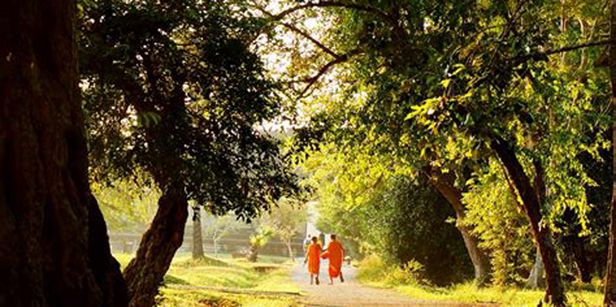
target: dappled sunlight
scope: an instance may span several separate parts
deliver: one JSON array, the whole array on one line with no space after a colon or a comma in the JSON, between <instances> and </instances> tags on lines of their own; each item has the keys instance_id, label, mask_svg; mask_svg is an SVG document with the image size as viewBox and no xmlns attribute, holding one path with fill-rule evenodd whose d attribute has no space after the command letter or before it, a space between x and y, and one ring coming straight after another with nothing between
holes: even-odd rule
<instances>
[{"instance_id":1,"label":"dappled sunlight","mask_svg":"<svg viewBox=\"0 0 616 307\"><path fill-rule=\"evenodd\" d=\"M0 306L98 306L119 307L188 306L506 306L616 306L616 82L616 0L505 1L495 0L182 0L0 0L0 243Z\"/></svg>"}]
</instances>

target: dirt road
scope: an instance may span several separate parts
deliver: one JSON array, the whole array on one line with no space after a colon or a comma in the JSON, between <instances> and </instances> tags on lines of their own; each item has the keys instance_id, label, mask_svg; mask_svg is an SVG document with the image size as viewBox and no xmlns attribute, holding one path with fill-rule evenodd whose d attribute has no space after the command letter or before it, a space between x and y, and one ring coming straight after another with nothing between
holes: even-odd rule
<instances>
[{"instance_id":1,"label":"dirt road","mask_svg":"<svg viewBox=\"0 0 616 307\"><path fill-rule=\"evenodd\" d=\"M453 306L457 307L468 306L475 306L471 304L465 304L416 300L391 290L373 288L359 284L355 279L355 269L350 266L344 266L343 271L345 278L345 282L341 284L339 280L335 280L334 285L329 285L329 278L327 274L327 260L321 262L320 285L310 285L310 282L306 267L300 258L297 265L292 272L292 279L300 286L303 296L300 302L306 306L329 306L333 307L346 306Z\"/></svg>"}]
</instances>

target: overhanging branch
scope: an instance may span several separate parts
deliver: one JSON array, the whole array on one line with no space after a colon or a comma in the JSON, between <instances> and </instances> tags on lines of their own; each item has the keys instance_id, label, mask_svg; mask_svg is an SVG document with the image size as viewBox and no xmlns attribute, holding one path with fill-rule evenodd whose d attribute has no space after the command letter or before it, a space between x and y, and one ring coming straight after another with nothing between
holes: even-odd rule
<instances>
[{"instance_id":1,"label":"overhanging branch","mask_svg":"<svg viewBox=\"0 0 616 307\"><path fill-rule=\"evenodd\" d=\"M329 62L319 69L319 71L313 76L309 78L305 79L308 83L297 98L300 99L304 97L304 96L313 85L325 74L335 65L345 62L351 58L351 57L360 53L360 49L354 49L340 56Z\"/></svg>"},{"instance_id":2,"label":"overhanging branch","mask_svg":"<svg viewBox=\"0 0 616 307\"><path fill-rule=\"evenodd\" d=\"M318 40L313 37L309 34L293 25L285 22L281 22L280 24L285 27L297 33L307 39L318 47L326 53L336 58L340 56L331 49L326 46ZM261 6L257 5L252 5L257 9L264 14L274 19L275 20L279 20L276 16Z\"/></svg>"},{"instance_id":3,"label":"overhanging branch","mask_svg":"<svg viewBox=\"0 0 616 307\"><path fill-rule=\"evenodd\" d=\"M397 26L396 20L395 20L384 11L378 8L372 6L355 3L349 3L342 1L318 1L304 4L289 8L273 16L273 20L277 21L282 19L291 14L297 11L305 9L314 8L336 7L343 8L352 9L365 12L370 13L377 16L382 19Z\"/></svg>"},{"instance_id":4,"label":"overhanging branch","mask_svg":"<svg viewBox=\"0 0 616 307\"><path fill-rule=\"evenodd\" d=\"M600 40L602 41L597 41L567 46L555 49L526 54L510 58L509 60L522 62L533 59L539 60L544 59L550 55L552 55L567 52L591 47L608 45L615 42L611 40Z\"/></svg>"},{"instance_id":5,"label":"overhanging branch","mask_svg":"<svg viewBox=\"0 0 616 307\"><path fill-rule=\"evenodd\" d=\"M283 26L297 33L307 39L318 47L326 53L336 58L340 57L342 55L339 55L319 41L311 36L307 33L298 28L293 25L286 23L281 23Z\"/></svg>"}]
</instances>

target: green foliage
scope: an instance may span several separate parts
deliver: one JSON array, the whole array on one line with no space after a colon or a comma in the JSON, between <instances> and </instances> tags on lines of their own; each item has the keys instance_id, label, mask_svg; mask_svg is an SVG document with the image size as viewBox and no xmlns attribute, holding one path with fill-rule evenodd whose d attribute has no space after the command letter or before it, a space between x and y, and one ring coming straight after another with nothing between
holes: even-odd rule
<instances>
[{"instance_id":1,"label":"green foliage","mask_svg":"<svg viewBox=\"0 0 616 307\"><path fill-rule=\"evenodd\" d=\"M516 189L510 189L492 145L494 140L500 139L513 149L514 156L524 166L524 175L532 182L535 175L534 162L544 170L545 200L541 204L541 227L549 227L560 238L566 236L585 237L586 245L598 250L596 243L607 244L596 236L607 224L597 205L609 192L599 190L597 184L610 188L610 182L597 179L587 166L601 161L600 152L610 145L602 133L610 126L608 77L605 72L593 65L602 52L602 48L573 48L567 53L551 52L560 48L596 40L606 34L604 6L600 1L377 1L358 0L334 7L320 6L309 13L332 17L331 31L319 36L321 44L342 54L355 50L344 63L329 70L325 80L335 79L329 88L305 100L312 128L298 136L298 147L311 147L310 136L326 143L324 151L337 146L338 153L316 159L340 161L340 156L359 151L362 157L344 165L348 178L334 172L329 178L315 170L316 181L337 180L336 184L326 185L321 202L343 204L337 207L325 205L320 208L328 216L341 216L324 222L358 242L380 231L373 228L361 228L343 215L368 216L361 205L377 195L385 184L376 184L378 176L367 170L391 169L390 174L404 168L411 178L419 178L425 170L435 169L456 178L455 188L468 192L464 199L468 217L465 222L472 227L490 253L495 270L494 282L499 285L519 283L532 263L533 250L524 213L518 209ZM321 57L311 54L310 63L322 63L331 57L326 51L317 49ZM308 66L304 74L314 74L314 67ZM302 20L303 15L297 14L287 20Z\"/></svg>"},{"instance_id":2,"label":"green foliage","mask_svg":"<svg viewBox=\"0 0 616 307\"><path fill-rule=\"evenodd\" d=\"M91 184L92 191L98 202L105 218L108 227L111 232L128 232L139 233L144 231L154 215L157 207L157 203L160 193L158 189L150 185L141 176L134 181L128 180L118 180L109 185L99 183L95 182Z\"/></svg>"},{"instance_id":3,"label":"green foliage","mask_svg":"<svg viewBox=\"0 0 616 307\"><path fill-rule=\"evenodd\" d=\"M491 161L487 170L471 183L469 191L465 193L463 198L468 213L462 223L472 226L473 231L481 240L480 246L489 252L492 265L492 283L497 286L521 285L532 267L535 254L534 244L528 235L530 230L525 216L517 200L513 198L509 184L504 177L503 170L497 161Z\"/></svg>"},{"instance_id":4,"label":"green foliage","mask_svg":"<svg viewBox=\"0 0 616 307\"><path fill-rule=\"evenodd\" d=\"M274 234L274 230L270 227L266 226L263 226L259 228L255 234L251 235L250 240L251 246L253 247L260 248L266 245Z\"/></svg>"},{"instance_id":5,"label":"green foliage","mask_svg":"<svg viewBox=\"0 0 616 307\"><path fill-rule=\"evenodd\" d=\"M262 29L262 19L245 10L247 1L220 2L186 1L179 3L156 3L148 0L132 1L101 0L82 3L79 40L83 94L87 116L92 173L97 182L133 177L135 168L147 171L162 191L173 185L186 192L188 198L209 205L205 209L218 215L232 211L241 218L250 219L269 206L272 200L296 190L294 176L281 153L278 141L260 132L259 126L280 114L281 102L274 92L277 85L266 77L260 58L250 49L250 44Z\"/></svg>"},{"instance_id":6,"label":"green foliage","mask_svg":"<svg viewBox=\"0 0 616 307\"><path fill-rule=\"evenodd\" d=\"M302 229L307 219L307 213L305 207L298 200L287 198L281 198L272 209L265 216L261 218L261 223L271 229L274 235L278 236L288 247L290 253L292 252L290 244L292 240ZM293 257L291 253L289 257Z\"/></svg>"},{"instance_id":7,"label":"green foliage","mask_svg":"<svg viewBox=\"0 0 616 307\"><path fill-rule=\"evenodd\" d=\"M321 152L313 153L303 165L312 176L305 182L314 188L318 204L319 218L317 222L319 229L338 234L342 238L354 242L362 252L368 254L375 253L389 263L403 267L410 262L422 264L426 279L437 284L445 284L456 281L460 281L469 276L471 268L460 233L453 224L445 222L455 214L449 204L421 177L415 179L406 174L407 170L389 168L382 157L366 155L360 152L342 154L333 148L325 147Z\"/></svg>"},{"instance_id":8,"label":"green foliage","mask_svg":"<svg viewBox=\"0 0 616 307\"><path fill-rule=\"evenodd\" d=\"M258 260L258 256L260 249L266 245L274 234L274 232L272 228L266 225L260 225L254 234L250 236L249 240L250 242L250 248L248 253L247 258L250 262L255 262Z\"/></svg>"},{"instance_id":9,"label":"green foliage","mask_svg":"<svg viewBox=\"0 0 616 307\"><path fill-rule=\"evenodd\" d=\"M356 276L358 280L367 282L379 280L388 286L413 285L426 283L423 279L424 274L422 265L415 261L409 261L408 263L401 265L391 265L384 261L379 257L375 255L370 255L362 260L359 264L358 272Z\"/></svg>"}]
</instances>

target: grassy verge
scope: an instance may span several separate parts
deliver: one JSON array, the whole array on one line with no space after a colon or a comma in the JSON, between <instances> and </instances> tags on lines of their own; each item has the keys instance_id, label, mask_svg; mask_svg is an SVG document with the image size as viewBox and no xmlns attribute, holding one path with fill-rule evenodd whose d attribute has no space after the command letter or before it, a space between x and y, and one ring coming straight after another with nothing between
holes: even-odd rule
<instances>
[{"instance_id":1,"label":"grassy verge","mask_svg":"<svg viewBox=\"0 0 616 307\"><path fill-rule=\"evenodd\" d=\"M189 255L177 255L165 277L159 300L161 306L176 306L180 307L203 306L219 306L223 307L242 306L268 306L272 307L295 306L297 297L287 293L298 293L299 289L291 282L288 272L292 265L284 262L284 258L270 257L263 257L259 263L250 263L242 259L240 260L231 259L227 257L213 258L208 257L201 260L192 260ZM116 258L124 268L131 259L133 255L121 254L115 254Z\"/></svg>"},{"instance_id":2,"label":"grassy verge","mask_svg":"<svg viewBox=\"0 0 616 307\"><path fill-rule=\"evenodd\" d=\"M388 267L376 258L369 258L359 264L357 278L361 283L375 287L392 289L416 299L422 299L436 301L475 303L491 303L503 306L537 306L546 292L541 291L510 287L506 288L488 287L478 287L471 283L453 285L449 287L436 287L423 285L416 282L411 282L412 278L402 277L400 271L394 268ZM601 306L603 297L600 291L587 290L567 291L568 303L572 306Z\"/></svg>"}]
</instances>

